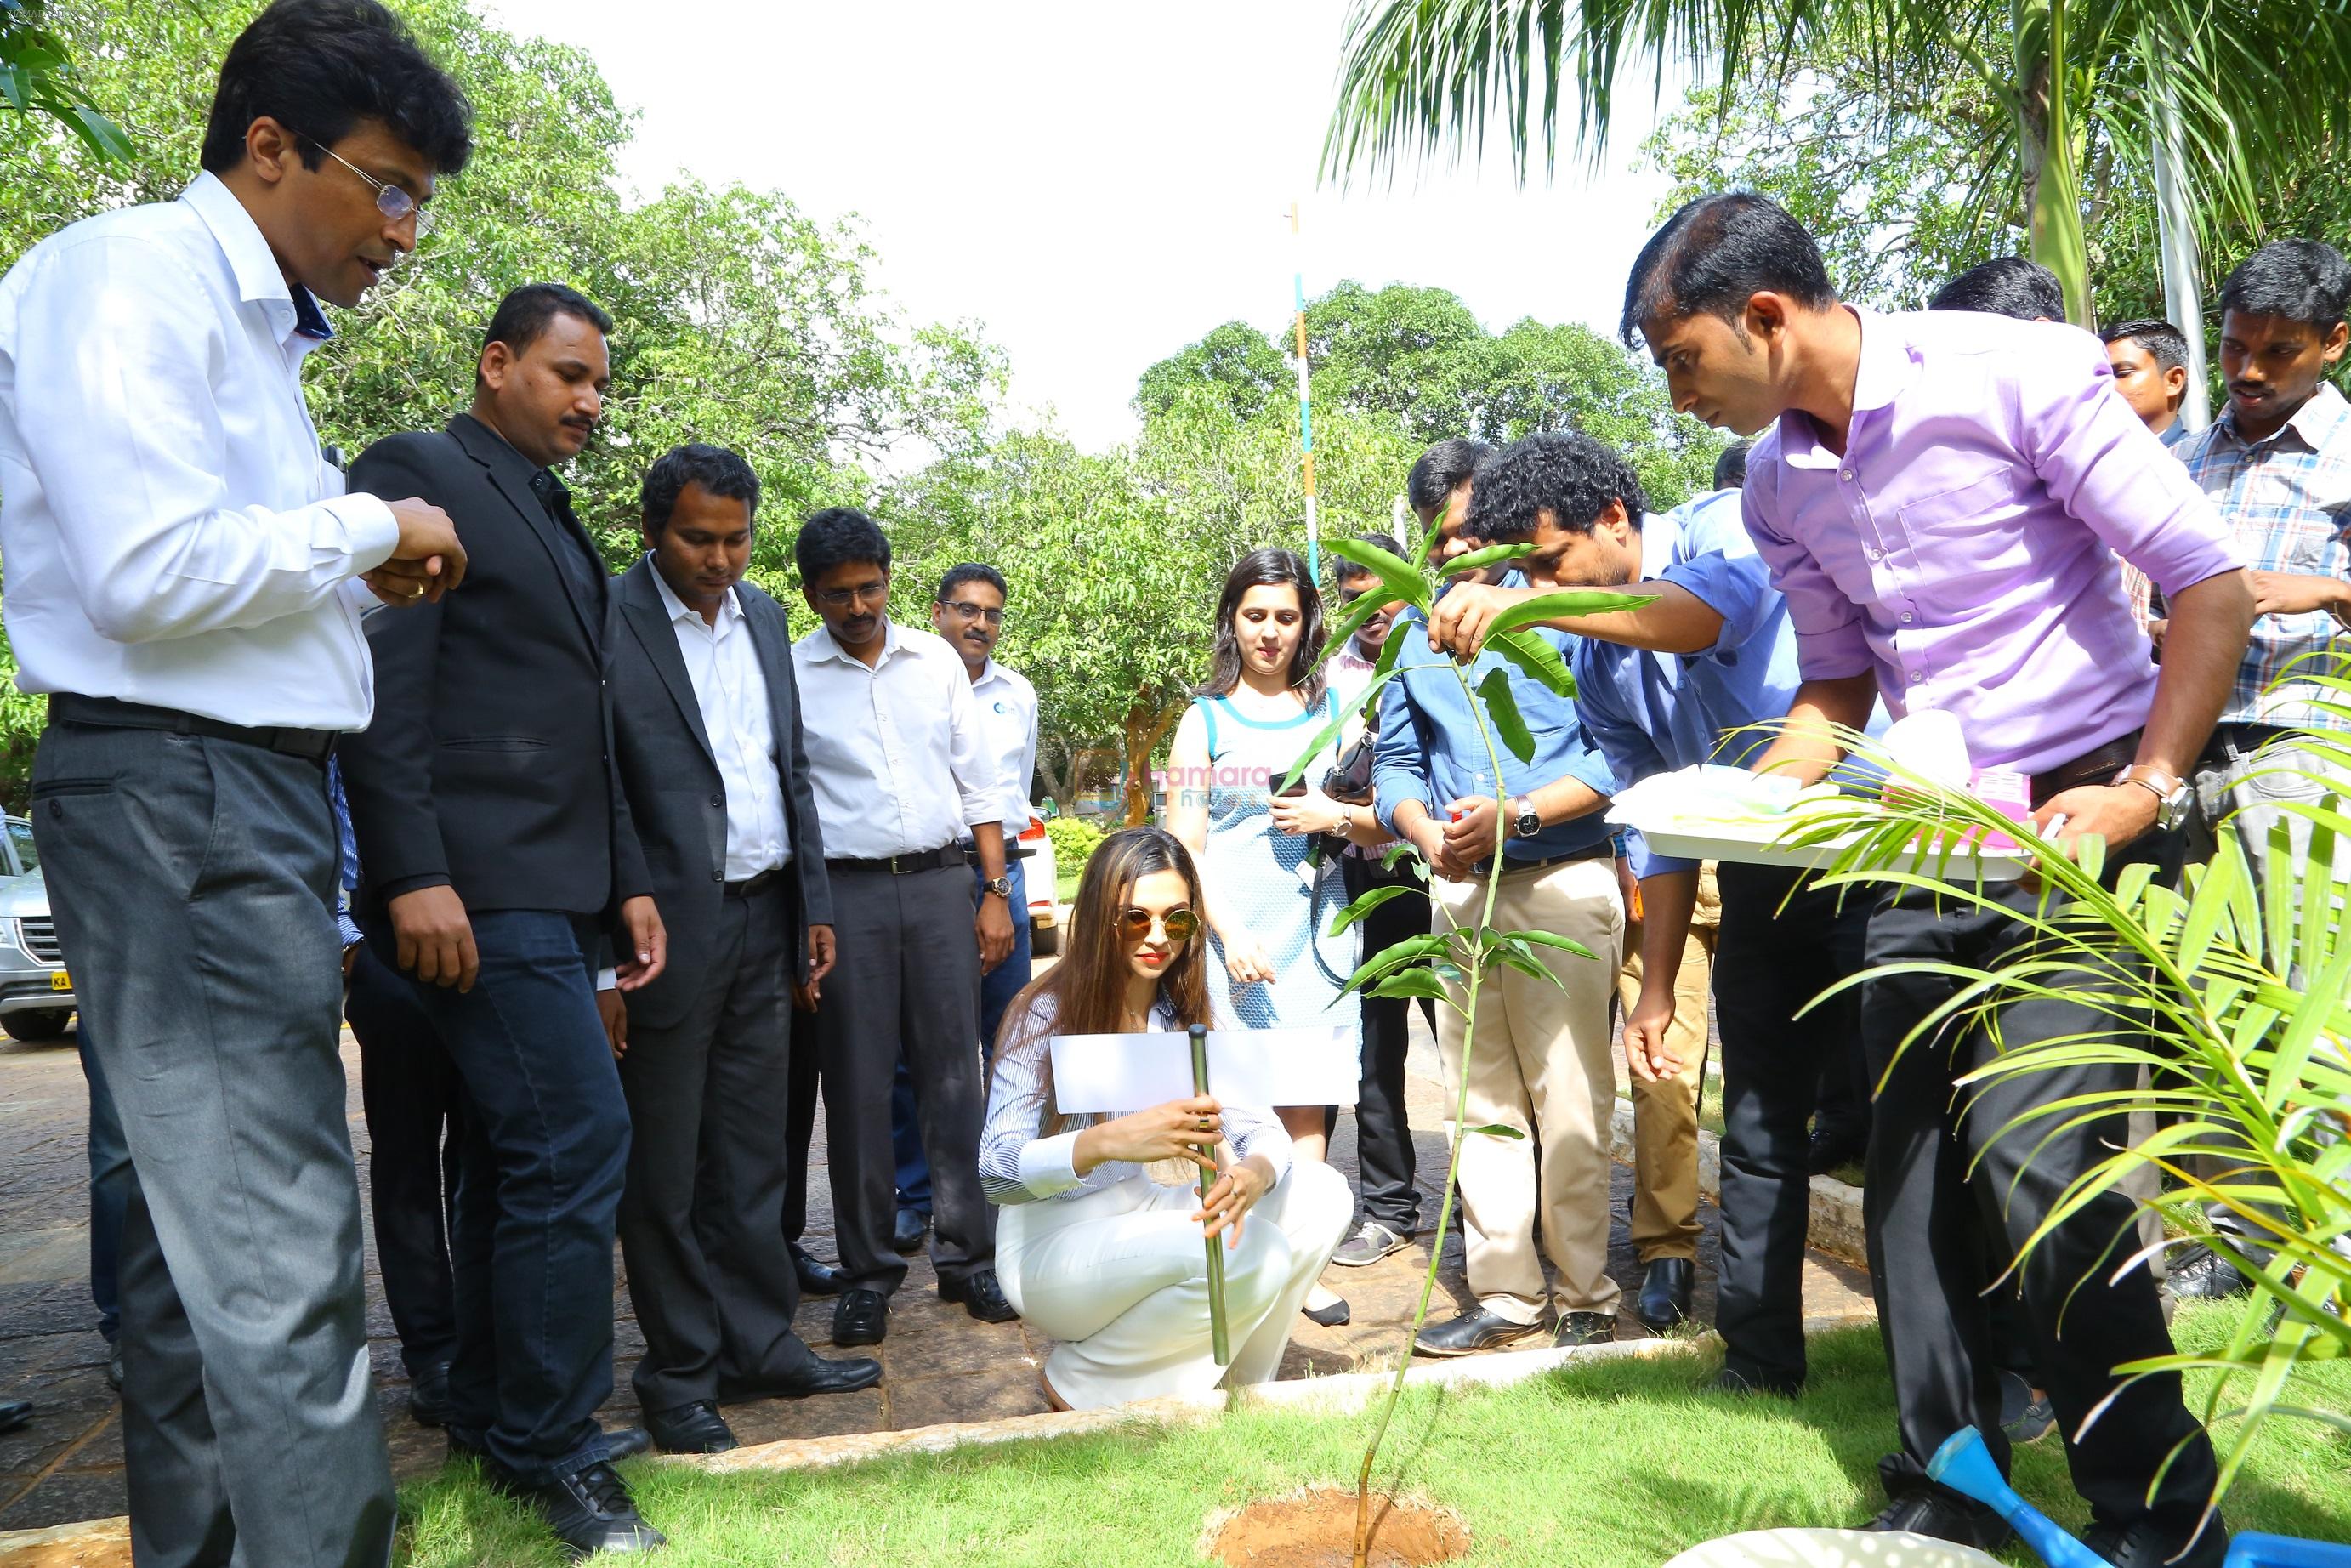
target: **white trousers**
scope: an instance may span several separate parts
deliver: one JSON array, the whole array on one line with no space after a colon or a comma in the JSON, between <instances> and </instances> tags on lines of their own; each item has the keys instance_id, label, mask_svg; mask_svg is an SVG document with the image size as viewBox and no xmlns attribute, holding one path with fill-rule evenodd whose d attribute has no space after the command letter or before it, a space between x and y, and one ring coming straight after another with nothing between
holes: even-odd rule
<instances>
[{"instance_id":1,"label":"white trousers","mask_svg":"<svg viewBox=\"0 0 2351 1568\"><path fill-rule=\"evenodd\" d=\"M1277 1375L1295 1316L1352 1219L1353 1197L1343 1177L1326 1164L1300 1160L1246 1217L1239 1243L1223 1253L1232 1365L1219 1369L1213 1360L1206 1264L1196 1191L1134 1178L1077 1197L1005 1206L999 1212L996 1266L1006 1294L1023 1318L1060 1342L1046 1362L1046 1375L1061 1400L1078 1409L1270 1381Z\"/></svg>"}]
</instances>

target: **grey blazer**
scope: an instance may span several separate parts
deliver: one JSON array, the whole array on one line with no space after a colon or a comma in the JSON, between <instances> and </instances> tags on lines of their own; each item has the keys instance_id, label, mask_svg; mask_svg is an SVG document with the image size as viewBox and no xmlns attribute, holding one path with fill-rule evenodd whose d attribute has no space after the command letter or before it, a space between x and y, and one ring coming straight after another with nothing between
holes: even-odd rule
<instances>
[{"instance_id":1,"label":"grey blazer","mask_svg":"<svg viewBox=\"0 0 2351 1568\"><path fill-rule=\"evenodd\" d=\"M606 645L615 721L615 758L667 935L667 966L653 982L626 998L631 1019L659 1029L679 1021L704 984L724 896L726 816L721 775L650 559L642 559L615 581ZM786 879L799 936L796 980L808 972L807 927L832 921L819 822L810 789L786 613L770 596L746 580L736 589L767 685L792 853Z\"/></svg>"}]
</instances>

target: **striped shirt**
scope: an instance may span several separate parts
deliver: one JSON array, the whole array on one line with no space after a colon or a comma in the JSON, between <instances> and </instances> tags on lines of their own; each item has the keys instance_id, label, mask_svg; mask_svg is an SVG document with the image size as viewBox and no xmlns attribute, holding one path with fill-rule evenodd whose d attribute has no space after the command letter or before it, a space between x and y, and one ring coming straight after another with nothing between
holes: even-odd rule
<instances>
[{"instance_id":1,"label":"striped shirt","mask_svg":"<svg viewBox=\"0 0 2351 1568\"><path fill-rule=\"evenodd\" d=\"M2278 432L2250 444L2239 436L2232 409L2176 450L2193 478L2230 524L2252 570L2351 579L2351 405L2333 385L2324 383ZM2292 665L2297 677L2324 666L2312 653L2351 655L2351 637L2328 612L2320 611L2298 614L2269 614L2257 619L2222 721L2346 729L2345 721L2313 706L2325 690L2305 678L2282 679Z\"/></svg>"}]
</instances>

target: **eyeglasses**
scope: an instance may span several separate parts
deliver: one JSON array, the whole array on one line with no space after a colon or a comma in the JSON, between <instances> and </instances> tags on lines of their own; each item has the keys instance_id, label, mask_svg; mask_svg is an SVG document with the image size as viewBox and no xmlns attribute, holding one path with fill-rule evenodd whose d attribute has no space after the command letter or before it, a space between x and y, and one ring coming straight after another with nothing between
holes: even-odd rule
<instances>
[{"instance_id":1,"label":"eyeglasses","mask_svg":"<svg viewBox=\"0 0 2351 1568\"><path fill-rule=\"evenodd\" d=\"M413 216L415 221L415 235L419 243L437 226L439 214L423 209L407 191L368 174L319 142L306 137L305 141L371 187L376 193L375 206L388 222L397 224Z\"/></svg>"},{"instance_id":2,"label":"eyeglasses","mask_svg":"<svg viewBox=\"0 0 2351 1568\"><path fill-rule=\"evenodd\" d=\"M827 607L838 610L849 607L853 602L872 601L879 603L886 601L888 583L884 581L868 583L853 588L819 591L815 596Z\"/></svg>"},{"instance_id":3,"label":"eyeglasses","mask_svg":"<svg viewBox=\"0 0 2351 1568\"><path fill-rule=\"evenodd\" d=\"M990 626L1001 626L1005 618L1005 611L1001 608L987 608L967 601L941 601L942 607L952 611L964 622L968 623L984 621Z\"/></svg>"},{"instance_id":4,"label":"eyeglasses","mask_svg":"<svg viewBox=\"0 0 2351 1568\"><path fill-rule=\"evenodd\" d=\"M1188 944L1199 930L1199 918L1190 908L1178 908L1159 915L1140 908L1129 907L1121 915L1120 931L1128 942L1140 942L1147 939L1155 926L1163 929L1170 941L1178 946Z\"/></svg>"}]
</instances>

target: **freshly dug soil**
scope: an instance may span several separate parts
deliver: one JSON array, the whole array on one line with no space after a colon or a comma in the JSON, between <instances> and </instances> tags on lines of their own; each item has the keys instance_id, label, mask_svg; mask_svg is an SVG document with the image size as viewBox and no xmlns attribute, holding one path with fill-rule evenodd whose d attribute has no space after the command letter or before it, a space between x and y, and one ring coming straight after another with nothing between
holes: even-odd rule
<instances>
[{"instance_id":1,"label":"freshly dug soil","mask_svg":"<svg viewBox=\"0 0 2351 1568\"><path fill-rule=\"evenodd\" d=\"M1230 1568L1352 1568L1356 1515L1356 1494L1332 1488L1319 1488L1296 1496L1253 1503L1212 1529L1205 1553ZM1368 1568L1415 1568L1455 1560L1467 1553L1470 1543L1467 1526L1449 1511L1373 1493Z\"/></svg>"}]
</instances>

